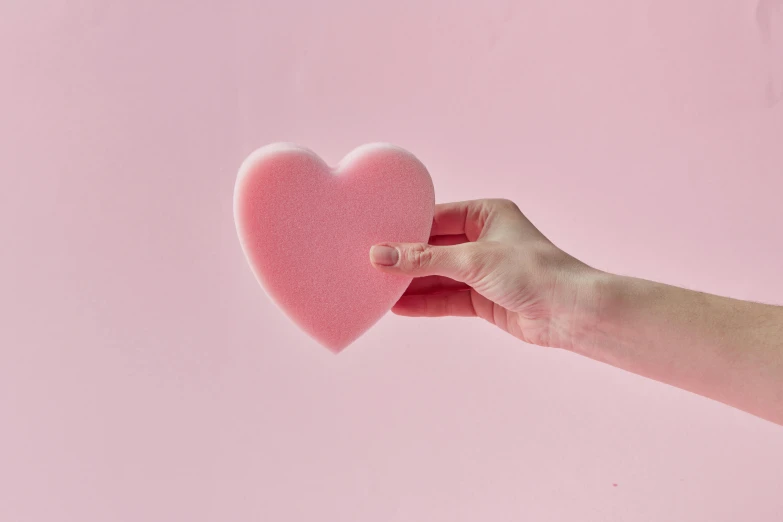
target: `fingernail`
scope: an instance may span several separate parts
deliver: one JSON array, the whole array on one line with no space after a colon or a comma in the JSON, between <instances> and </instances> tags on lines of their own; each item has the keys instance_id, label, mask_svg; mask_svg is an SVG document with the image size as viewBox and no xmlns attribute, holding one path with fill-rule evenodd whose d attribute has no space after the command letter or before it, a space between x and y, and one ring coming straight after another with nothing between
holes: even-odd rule
<instances>
[{"instance_id":1,"label":"fingernail","mask_svg":"<svg viewBox=\"0 0 783 522\"><path fill-rule=\"evenodd\" d=\"M370 257L372 262L377 265L384 266L392 266L396 265L399 259L399 254L396 248L382 245L372 246L370 253Z\"/></svg>"}]
</instances>

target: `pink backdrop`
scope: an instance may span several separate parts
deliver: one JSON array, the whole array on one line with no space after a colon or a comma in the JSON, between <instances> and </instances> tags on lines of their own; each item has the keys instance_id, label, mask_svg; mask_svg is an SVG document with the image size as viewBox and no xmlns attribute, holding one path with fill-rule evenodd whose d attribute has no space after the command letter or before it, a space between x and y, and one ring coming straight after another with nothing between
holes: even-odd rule
<instances>
[{"instance_id":1,"label":"pink backdrop","mask_svg":"<svg viewBox=\"0 0 783 522\"><path fill-rule=\"evenodd\" d=\"M290 325L258 288L241 254L232 220L232 190L237 167L251 150L270 141L295 141L314 149L332 164L364 141L391 141L411 150L430 167L439 201L496 196L513 198L555 243L596 267L746 299L783 303L783 0L509 1L311 1L3 0L0 11L0 521L269 521L688 521L783 520L783 428L690 394L571 355L525 345L477 320L413 320L389 316L337 358Z\"/></svg>"}]
</instances>

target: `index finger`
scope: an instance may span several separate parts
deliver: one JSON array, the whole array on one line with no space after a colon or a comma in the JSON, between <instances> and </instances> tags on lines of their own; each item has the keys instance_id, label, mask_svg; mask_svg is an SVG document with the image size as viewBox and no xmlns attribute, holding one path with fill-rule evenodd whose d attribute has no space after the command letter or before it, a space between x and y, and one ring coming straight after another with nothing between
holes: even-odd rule
<instances>
[{"instance_id":1,"label":"index finger","mask_svg":"<svg viewBox=\"0 0 783 522\"><path fill-rule=\"evenodd\" d=\"M473 201L463 201L438 204L435 207L432 227L431 236L450 235L459 235L466 234L467 225L471 211L477 202Z\"/></svg>"}]
</instances>

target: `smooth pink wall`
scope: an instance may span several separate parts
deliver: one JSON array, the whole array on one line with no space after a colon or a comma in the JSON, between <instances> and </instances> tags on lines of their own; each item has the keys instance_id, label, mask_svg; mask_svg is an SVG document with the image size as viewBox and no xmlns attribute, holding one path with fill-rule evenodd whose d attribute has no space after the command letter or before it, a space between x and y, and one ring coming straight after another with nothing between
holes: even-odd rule
<instances>
[{"instance_id":1,"label":"smooth pink wall","mask_svg":"<svg viewBox=\"0 0 783 522\"><path fill-rule=\"evenodd\" d=\"M747 299L783 304L783 0L509 1L311 1L5 0L0 8L0 520L9 522L396 521L783 521L783 429L727 407L569 354L527 346L477 320L412 320L389 316L337 358L290 325L259 290L241 254L232 220L232 189L238 164L257 146L280 140L300 142L335 164L352 147L368 141L391 141L409 149L430 167L439 201L497 196L515 199L534 222L562 248L600 268Z\"/></svg>"}]
</instances>

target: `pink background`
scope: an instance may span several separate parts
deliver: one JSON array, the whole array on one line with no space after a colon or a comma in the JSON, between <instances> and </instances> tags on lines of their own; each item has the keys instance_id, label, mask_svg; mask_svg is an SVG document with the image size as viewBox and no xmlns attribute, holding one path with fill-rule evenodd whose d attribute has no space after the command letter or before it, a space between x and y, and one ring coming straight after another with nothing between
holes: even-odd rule
<instances>
[{"instance_id":1,"label":"pink background","mask_svg":"<svg viewBox=\"0 0 783 522\"><path fill-rule=\"evenodd\" d=\"M0 5L0 521L474 521L478 520L683 521L783 520L783 429L719 404L573 355L527 346L477 320L413 320L389 316L337 358L292 327L258 288L242 256L231 217L235 172L248 152L270 141L291 140L315 149L332 165L357 144L382 139L412 150L431 169L439 201L497 196L510 197L562 248L600 268L746 299L783 303L783 0L513 1L311 1L4 0Z\"/></svg>"}]
</instances>

